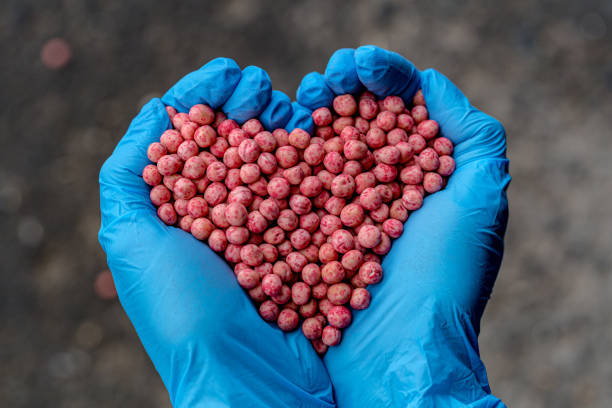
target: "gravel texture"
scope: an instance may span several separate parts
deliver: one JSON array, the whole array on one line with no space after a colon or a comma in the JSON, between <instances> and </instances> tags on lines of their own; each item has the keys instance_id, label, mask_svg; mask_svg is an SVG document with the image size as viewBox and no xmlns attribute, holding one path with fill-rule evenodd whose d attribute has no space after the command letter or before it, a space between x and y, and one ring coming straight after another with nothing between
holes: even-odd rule
<instances>
[{"instance_id":1,"label":"gravel texture","mask_svg":"<svg viewBox=\"0 0 612 408\"><path fill-rule=\"evenodd\" d=\"M511 213L503 268L482 323L481 349L493 391L512 407L612 407L612 255L612 221L610 201L612 197L612 4L608 1L410 1L314 1L286 2L264 1L168 2L101 0L6 0L0 3L0 141L1 288L0 308L0 399L6 407L169 407L168 396L117 300L102 300L93 289L96 276L105 269L105 258L97 242L98 218L98 170L142 104L163 92L181 76L219 55L235 58L241 66L258 65L269 71L274 87L293 95L301 77L311 70L322 70L334 49L372 43L392 49L412 59L419 68L435 67L457 83L475 104L502 121L506 127L513 180L509 192ZM53 37L63 38L71 48L71 58L62 69L47 68L40 59L44 44ZM44 52L47 66L61 66L68 55L62 42Z\"/></svg>"}]
</instances>

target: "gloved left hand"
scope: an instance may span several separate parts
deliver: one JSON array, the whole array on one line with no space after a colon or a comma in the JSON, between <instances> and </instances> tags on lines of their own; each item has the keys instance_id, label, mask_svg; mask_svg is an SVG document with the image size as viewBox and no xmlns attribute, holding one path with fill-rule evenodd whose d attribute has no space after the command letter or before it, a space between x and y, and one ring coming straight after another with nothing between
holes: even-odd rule
<instances>
[{"instance_id":1,"label":"gloved left hand","mask_svg":"<svg viewBox=\"0 0 612 408\"><path fill-rule=\"evenodd\" d=\"M330 407L334 405L331 383L322 362L300 331L285 333L260 319L246 293L238 286L231 268L206 245L180 229L166 226L158 217L149 197L149 188L141 178L142 170L148 162L146 151L149 144L158 140L162 132L171 126L164 104L185 112L194 104L205 103L216 109L221 107L229 117L241 123L257 115L268 130L309 119L309 112L293 110L287 96L277 91L272 91L268 75L258 67L247 67L242 72L234 61L219 57L181 80L160 99L153 99L144 106L113 153L100 171L101 227L99 237L113 275L121 303L168 390L172 404L176 407Z\"/></svg>"},{"instance_id":2,"label":"gloved left hand","mask_svg":"<svg viewBox=\"0 0 612 408\"><path fill-rule=\"evenodd\" d=\"M484 365L480 358L477 338L483 311L490 296L502 260L503 238L508 216L506 189L510 181L504 129L500 122L471 105L463 93L445 76L433 69L420 71L408 60L396 53L373 46L365 46L355 49L340 49L331 57L324 74L312 73L305 76L297 93L298 102L307 110L330 105L337 94L358 94L366 89L381 98L396 94L409 104L418 88L422 89L430 117L439 123L441 135L448 138L456 145L453 156L457 166L445 189L425 198L422 208L411 214L405 223L403 235L393 242L393 247L383 260L384 279L372 288L372 301L368 309L355 312L352 325L345 331L342 343L328 351L324 360L334 387L334 396L339 407L365 406L502 408L506 405L491 393Z\"/></svg>"}]
</instances>

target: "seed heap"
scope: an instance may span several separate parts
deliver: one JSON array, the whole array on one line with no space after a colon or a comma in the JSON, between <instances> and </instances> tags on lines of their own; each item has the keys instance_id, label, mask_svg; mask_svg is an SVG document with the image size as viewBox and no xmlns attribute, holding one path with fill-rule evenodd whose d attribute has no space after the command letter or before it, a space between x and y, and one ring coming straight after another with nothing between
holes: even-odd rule
<instances>
[{"instance_id":1,"label":"seed heap","mask_svg":"<svg viewBox=\"0 0 612 408\"><path fill-rule=\"evenodd\" d=\"M234 270L237 280L256 304L263 319L277 324L284 331L294 330L301 324L303 332L320 354L341 341L342 330L352 323L351 309L360 310L369 307L371 296L366 287L382 281L381 257L391 250L392 240L400 236L409 214L422 206L424 197L442 189L455 168L452 141L439 135L438 122L429 119L422 91L413 97L411 110L396 95L377 100L373 94L365 91L357 100L350 94L337 96L333 102L333 110L323 107L313 111L314 136L299 128L289 133L283 129L267 131L257 119L250 119L240 126L221 112L201 104L193 106L188 113L179 113L172 107L166 108L174 126L148 147L147 156L153 163L143 169L143 180L152 187L150 196L160 218L168 225L177 225L222 254Z\"/></svg>"}]
</instances>

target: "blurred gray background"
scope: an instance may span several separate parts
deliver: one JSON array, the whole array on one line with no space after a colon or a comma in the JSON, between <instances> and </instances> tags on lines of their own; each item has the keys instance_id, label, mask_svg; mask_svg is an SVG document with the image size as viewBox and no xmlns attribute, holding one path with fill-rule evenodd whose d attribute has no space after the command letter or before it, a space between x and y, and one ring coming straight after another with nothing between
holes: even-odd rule
<instances>
[{"instance_id":1,"label":"blurred gray background","mask_svg":"<svg viewBox=\"0 0 612 408\"><path fill-rule=\"evenodd\" d=\"M167 394L105 278L105 258L99 246L98 171L141 105L152 96L160 95L180 77L217 56L233 57L242 67L253 64L267 69L275 87L293 96L302 76L312 70L322 70L334 49L372 43L398 51L421 68L434 67L449 76L477 106L501 120L506 127L513 180L509 192L511 212L504 263L482 324L481 351L494 393L512 407L612 407L612 205L612 2L608 1L353 1L200 1L163 2L111 0L5 0L0 3L0 155L1 294L0 299L0 403L4 407L169 407ZM46 42L56 36L61 39L55 49ZM72 58L61 57L68 45Z\"/></svg>"}]
</instances>

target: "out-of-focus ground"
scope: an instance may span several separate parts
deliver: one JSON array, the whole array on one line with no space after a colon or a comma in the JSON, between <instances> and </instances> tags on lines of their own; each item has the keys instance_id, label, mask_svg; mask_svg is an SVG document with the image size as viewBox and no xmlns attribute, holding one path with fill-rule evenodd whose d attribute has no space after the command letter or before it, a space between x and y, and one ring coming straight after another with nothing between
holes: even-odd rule
<instances>
[{"instance_id":1,"label":"out-of-focus ground","mask_svg":"<svg viewBox=\"0 0 612 408\"><path fill-rule=\"evenodd\" d=\"M482 324L481 351L493 391L512 407L612 407L612 159L612 3L608 1L376 1L298 1L196 1L166 2L103 0L6 0L0 3L0 226L1 230L0 361L0 400L3 407L169 407L167 393L117 301L97 298L92 283L105 267L105 258L96 240L99 221L97 176L100 167L143 102L164 92L178 78L216 56L234 57L241 66L258 65L269 71L274 87L294 96L299 79L310 70L323 70L328 58L336 48L372 43L401 52L421 68L436 67L459 85L474 103L506 124L513 179L509 192L511 212L503 267ZM55 36L66 40L73 54L67 66L58 70L48 69L39 58L44 43Z\"/></svg>"}]
</instances>

